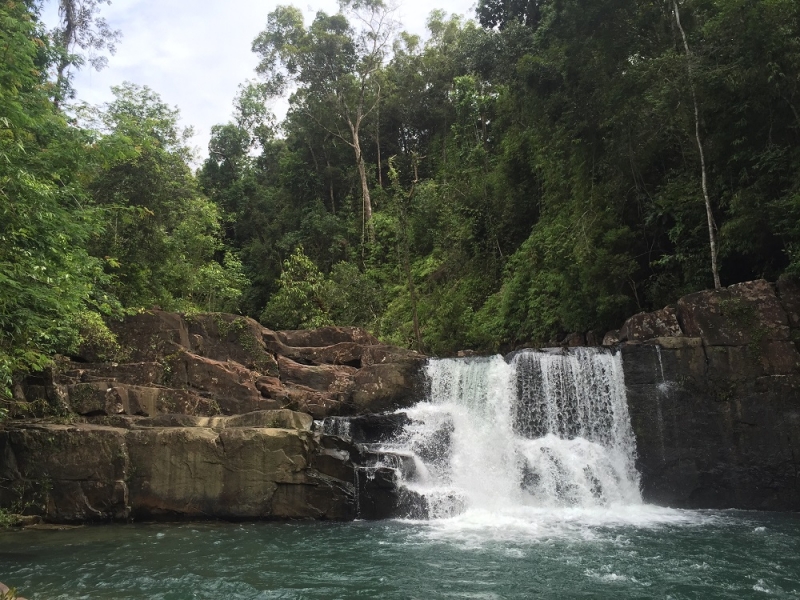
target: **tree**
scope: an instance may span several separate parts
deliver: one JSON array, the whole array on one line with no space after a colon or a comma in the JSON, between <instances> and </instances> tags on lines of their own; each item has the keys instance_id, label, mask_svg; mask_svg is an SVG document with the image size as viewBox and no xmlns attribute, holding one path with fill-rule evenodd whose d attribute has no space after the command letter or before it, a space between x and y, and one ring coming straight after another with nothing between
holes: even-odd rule
<instances>
[{"instance_id":1,"label":"tree","mask_svg":"<svg viewBox=\"0 0 800 600\"><path fill-rule=\"evenodd\" d=\"M260 38L263 82L270 92L297 85L279 136L262 145L260 156L246 149L250 137L235 122L216 131L214 164L207 166L215 200L236 216L229 227L253 281L248 308L255 315L276 291L282 262L299 246L321 275L317 307L336 323L367 323L382 339L445 355L465 346L491 349L555 341L568 332L616 328L633 311L654 309L708 285L800 272L800 29L800 4L793 0L532 0L486 0L477 9L483 26L435 11L429 19L429 40L401 33L380 67L360 88L356 20L350 16L319 14L307 28L296 8L278 9ZM373 213L374 241L368 254L356 252L365 212L364 182ZM362 88L364 101L358 140L365 169L359 171L347 116L354 114ZM708 269L709 245L716 234L716 268ZM370 296L370 309L364 311L358 299ZM369 164L379 169L376 186Z\"/></svg>"},{"instance_id":2,"label":"tree","mask_svg":"<svg viewBox=\"0 0 800 600\"><path fill-rule=\"evenodd\" d=\"M283 92L291 81L300 85L291 100L298 109L331 134L352 147L361 186L363 223L362 230L370 242L374 241L373 210L362 140L362 131L365 119L375 111L380 101L380 73L395 28L390 9L380 0L348 0L341 3L342 13L330 16L320 11L309 28L305 28L301 12L295 7L280 6L269 15L267 28L253 41L253 49L262 59L256 71L269 81L275 92ZM359 23L355 29L351 25L348 16Z\"/></svg>"},{"instance_id":3,"label":"tree","mask_svg":"<svg viewBox=\"0 0 800 600\"><path fill-rule=\"evenodd\" d=\"M111 4L110 0L59 0L59 9L60 25L49 32L59 55L55 65L56 89L54 102L57 107L72 94L70 68L82 66L86 62L99 71L107 65L107 57L96 53L106 49L112 56L121 37L121 31L111 29L106 20L99 16L101 4ZM87 55L78 52L83 50Z\"/></svg>"},{"instance_id":4,"label":"tree","mask_svg":"<svg viewBox=\"0 0 800 600\"><path fill-rule=\"evenodd\" d=\"M400 187L399 175L394 166L393 156L389 160L389 175L392 186L394 201L397 211L399 241L398 246L411 304L413 329L417 352L422 352L422 340L418 312L418 299L411 269L411 250L409 237L408 212L408 205L413 199L418 178L415 173L410 190L407 192ZM415 160L413 166L416 172L417 165Z\"/></svg>"},{"instance_id":5,"label":"tree","mask_svg":"<svg viewBox=\"0 0 800 600\"><path fill-rule=\"evenodd\" d=\"M503 29L512 23L519 23L529 27L536 27L541 19L541 8L542 0L480 0L477 7L477 15L482 27Z\"/></svg>"},{"instance_id":6,"label":"tree","mask_svg":"<svg viewBox=\"0 0 800 600\"><path fill-rule=\"evenodd\" d=\"M672 4L675 20L681 36L685 53L688 78L692 101L694 115L695 137L699 155L701 172L701 185L706 211L710 247L711 265L715 289L720 289L721 285L717 262L717 250L716 227L708 191L707 174L705 156L701 134L700 116L696 91L695 92L694 74L692 64L692 56L686 34L681 24L679 8L677 0L672 0Z\"/></svg>"},{"instance_id":7,"label":"tree","mask_svg":"<svg viewBox=\"0 0 800 600\"><path fill-rule=\"evenodd\" d=\"M111 302L97 289L103 278L99 261L87 254L86 245L93 232L102 229L102 224L90 204L78 176L84 165L86 137L79 131L68 126L48 97L46 52L48 39L27 3L5 0L0 3L0 46L4 59L0 64L0 398L9 396L12 373L40 369L48 364L52 353L73 351L78 344L83 316L93 310L111 310Z\"/></svg>"},{"instance_id":8,"label":"tree","mask_svg":"<svg viewBox=\"0 0 800 600\"><path fill-rule=\"evenodd\" d=\"M318 268L304 253L302 247L298 247L283 264L279 290L271 299L263 311L260 320L268 326L277 329L301 329L319 327L333 324L328 315L328 307L326 303L325 278Z\"/></svg>"},{"instance_id":9,"label":"tree","mask_svg":"<svg viewBox=\"0 0 800 600\"><path fill-rule=\"evenodd\" d=\"M192 132L178 127L179 112L165 104L158 94L147 88L128 83L112 88L116 99L99 110L92 111L98 128L97 151L104 159L89 176L88 186L96 203L107 215L105 233L92 242L92 251L97 256L106 257L107 272L113 276L112 292L126 307L145 308L156 304L167 310L236 310L238 298L246 282L241 264L236 257L226 252L222 242L222 215L219 208L203 195L187 163L191 153L185 144Z\"/></svg>"}]
</instances>

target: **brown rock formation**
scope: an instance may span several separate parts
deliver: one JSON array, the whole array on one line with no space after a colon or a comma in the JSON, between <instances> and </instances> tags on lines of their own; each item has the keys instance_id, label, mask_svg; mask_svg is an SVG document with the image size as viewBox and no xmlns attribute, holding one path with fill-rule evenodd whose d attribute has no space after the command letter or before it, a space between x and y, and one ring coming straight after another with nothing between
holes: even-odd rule
<instances>
[{"instance_id":1,"label":"brown rock formation","mask_svg":"<svg viewBox=\"0 0 800 600\"><path fill-rule=\"evenodd\" d=\"M650 339L657 337L677 337L683 335L678 319L676 308L670 306L661 310L650 313L639 313L628 319L623 325L618 334L619 341L638 341Z\"/></svg>"},{"instance_id":2,"label":"brown rock formation","mask_svg":"<svg viewBox=\"0 0 800 600\"><path fill-rule=\"evenodd\" d=\"M136 518L300 518L350 519L355 517L353 464L348 452L332 453L325 448L319 435L311 432L311 417L285 410L256 412L232 417L196 417L181 415L125 420L126 428L86 424L17 424L0 431L0 506L21 506L54 522L93 521Z\"/></svg>"},{"instance_id":3,"label":"brown rock formation","mask_svg":"<svg viewBox=\"0 0 800 600\"><path fill-rule=\"evenodd\" d=\"M17 387L18 414L38 414L42 420L12 419L0 427L0 506L21 508L59 522L139 518L307 518L346 519L355 517L354 465L346 444L337 446L311 430L313 418L374 412L412 404L424 356L382 344L362 329L332 326L312 331L273 332L250 319L224 314L183 316L154 309L111 325L121 343L117 362L80 362L98 356L87 352L43 373L28 378Z\"/></svg>"},{"instance_id":4,"label":"brown rock formation","mask_svg":"<svg viewBox=\"0 0 800 600\"><path fill-rule=\"evenodd\" d=\"M370 412L409 405L415 398L419 369L425 358L415 352L384 345L365 331L350 327L327 327L316 330L276 332L266 329L252 319L225 314L206 314L187 317L154 309L112 324L121 346L119 362L91 363L72 361L39 377L30 377L18 390L24 400L40 402L90 419L114 415L199 414L238 414L256 410L291 408L322 418L329 415Z\"/></svg>"}]
</instances>

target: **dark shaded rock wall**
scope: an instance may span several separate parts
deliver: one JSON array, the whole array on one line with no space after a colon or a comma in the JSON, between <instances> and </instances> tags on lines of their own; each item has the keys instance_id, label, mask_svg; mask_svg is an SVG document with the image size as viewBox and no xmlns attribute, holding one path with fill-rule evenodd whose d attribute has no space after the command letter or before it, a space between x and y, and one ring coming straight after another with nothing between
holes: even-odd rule
<instances>
[{"instance_id":1,"label":"dark shaded rock wall","mask_svg":"<svg viewBox=\"0 0 800 600\"><path fill-rule=\"evenodd\" d=\"M654 313L643 313L630 318L619 331L631 421L637 441L638 462L645 499L663 505L692 508L729 508L779 510L800 510L800 357L794 340L798 339L800 288L788 280L772 285L763 280L738 284L719 291L707 291L685 296L676 305Z\"/></svg>"}]
</instances>

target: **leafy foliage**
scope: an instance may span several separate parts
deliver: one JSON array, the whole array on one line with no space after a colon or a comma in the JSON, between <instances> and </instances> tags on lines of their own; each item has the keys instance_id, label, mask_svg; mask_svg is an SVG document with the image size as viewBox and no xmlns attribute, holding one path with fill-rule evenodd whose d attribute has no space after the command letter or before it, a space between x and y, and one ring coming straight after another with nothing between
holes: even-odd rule
<instances>
[{"instance_id":1,"label":"leafy foliage","mask_svg":"<svg viewBox=\"0 0 800 600\"><path fill-rule=\"evenodd\" d=\"M387 341L442 355L464 348L493 350L559 341L567 332L611 329L633 311L653 309L712 284L698 136L702 139L709 203L718 234L722 283L800 274L800 5L794 0L683 0L679 5L688 55L670 3L639 0L483 0L477 7L478 23L433 10L427 40L396 30L391 10L379 0L344 2L337 14L318 13L308 25L297 7L277 6L252 46L260 61L253 80L240 86L231 121L213 127L208 157L195 176L178 112L148 88L123 83L108 106L80 108L69 122L63 114L70 69L81 65L80 52L112 45L116 37L102 36L101 1L61 2L62 9L83 7L85 17L74 31L45 32L30 1L0 0L0 281L0 389L8 396L14 372L44 367L53 353L91 347L111 355L115 347L103 320L156 305L173 310L240 310L272 327L313 327L330 323L365 326ZM280 124L268 108L271 99L290 90L289 111Z\"/></svg>"},{"instance_id":2,"label":"leafy foliage","mask_svg":"<svg viewBox=\"0 0 800 600\"><path fill-rule=\"evenodd\" d=\"M487 349L557 341L565 332L609 329L633 311L657 308L683 294L712 284L692 98L696 96L708 171L710 201L719 233L723 283L798 272L798 134L798 6L791 1L685 0L679 9L691 52L693 81L688 80L683 42L669 4L635 0L567 0L563 2L481 2L477 10L482 28L435 10L429 21L430 38L426 42L402 33L372 81L380 86L380 109L369 113L361 127L362 158L372 168L368 186L376 205L374 242L358 253L360 172L335 134L350 93L340 83L359 81L358 51L347 14L321 15L306 29L299 10L285 6L272 14L266 30L254 43L267 83L281 87L291 78L298 84L283 128L285 137L244 168L237 182L217 188L211 196L235 205L246 180L249 206L270 206L268 271L300 244L323 275L341 261L381 291L375 318L358 317L387 340L416 346L412 314L417 313L422 347L433 353L448 353L465 346ZM245 295L267 299L276 287L259 281ZM397 213L397 189L413 189L413 200ZM395 188L390 176L390 158L400 176ZM237 215L237 232L247 224Z\"/></svg>"},{"instance_id":3,"label":"leafy foliage","mask_svg":"<svg viewBox=\"0 0 800 600\"><path fill-rule=\"evenodd\" d=\"M95 255L104 257L108 274L114 278L110 290L126 307L145 307L156 304L167 310L235 310L241 289L247 282L240 262L230 251L226 252L221 240L222 216L220 209L202 194L187 164L190 154L185 144L191 132L178 128L178 111L165 105L157 94L148 88L127 84L113 89L116 99L101 110L93 110L89 114L100 127L98 146L104 160L91 175L88 185L97 206L102 208L108 221L106 232L93 241L92 250Z\"/></svg>"},{"instance_id":4,"label":"leafy foliage","mask_svg":"<svg viewBox=\"0 0 800 600\"><path fill-rule=\"evenodd\" d=\"M79 315L86 310L110 310L112 305L97 288L104 280L99 261L88 254L87 245L92 233L102 227L97 212L87 205L86 193L75 174L84 165L83 134L70 128L50 102L45 74L47 45L41 28L24 3L8 1L0 3L0 44L5 56L0 73L0 394L9 395L12 372L43 368L51 353L74 348L79 340Z\"/></svg>"},{"instance_id":5,"label":"leafy foliage","mask_svg":"<svg viewBox=\"0 0 800 600\"><path fill-rule=\"evenodd\" d=\"M261 322L277 329L298 329L319 327L333 324L328 315L328 308L326 303L325 282L324 276L305 254L300 246L284 263L284 267L280 277L280 289L273 296L261 315Z\"/></svg>"},{"instance_id":6,"label":"leafy foliage","mask_svg":"<svg viewBox=\"0 0 800 600\"><path fill-rule=\"evenodd\" d=\"M83 48L103 46L86 27L105 27L97 18L97 2L61 3L63 11L75 9L79 30L48 32L39 24L34 4L12 0L0 2L0 45L5 59L0 66L0 397L9 399L15 374L47 367L53 354L91 350L98 357L114 355L116 343L104 320L159 303L168 308L187 310L235 310L246 281L239 258L222 244L222 212L201 193L187 163L186 134L177 127L178 112L164 105L153 91L127 84L115 89L117 100L102 110L82 109L80 116L95 129L77 126L62 113L64 53L70 44ZM49 80L50 67L59 72L55 83ZM69 65L81 62L68 57Z\"/></svg>"}]
</instances>

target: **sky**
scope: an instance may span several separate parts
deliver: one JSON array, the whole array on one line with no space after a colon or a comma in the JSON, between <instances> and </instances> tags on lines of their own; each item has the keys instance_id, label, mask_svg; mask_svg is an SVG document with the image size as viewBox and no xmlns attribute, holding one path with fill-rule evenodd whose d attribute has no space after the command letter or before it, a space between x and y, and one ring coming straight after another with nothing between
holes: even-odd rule
<instances>
[{"instance_id":1,"label":"sky","mask_svg":"<svg viewBox=\"0 0 800 600\"><path fill-rule=\"evenodd\" d=\"M75 74L74 83L78 100L100 105L113 99L110 88L125 81L148 86L160 94L165 103L180 108L183 126L192 126L196 132L192 142L201 161L206 156L210 130L214 124L227 122L231 118L234 97L240 84L255 77L256 56L251 51L252 40L265 28L268 14L279 4L294 4L305 11L307 24L319 9L334 14L338 8L337 0L315 0L313 4L299 0L112 0L111 5L103 5L101 13L111 27L123 31L115 56L109 56L108 66L98 73L87 65ZM396 13L402 29L425 37L427 17L432 10L441 9L450 14L460 14L472 18L476 0L402 0ZM49 26L57 24L57 1L48 0L42 17ZM286 109L286 101L277 103L272 109L280 116Z\"/></svg>"}]
</instances>

